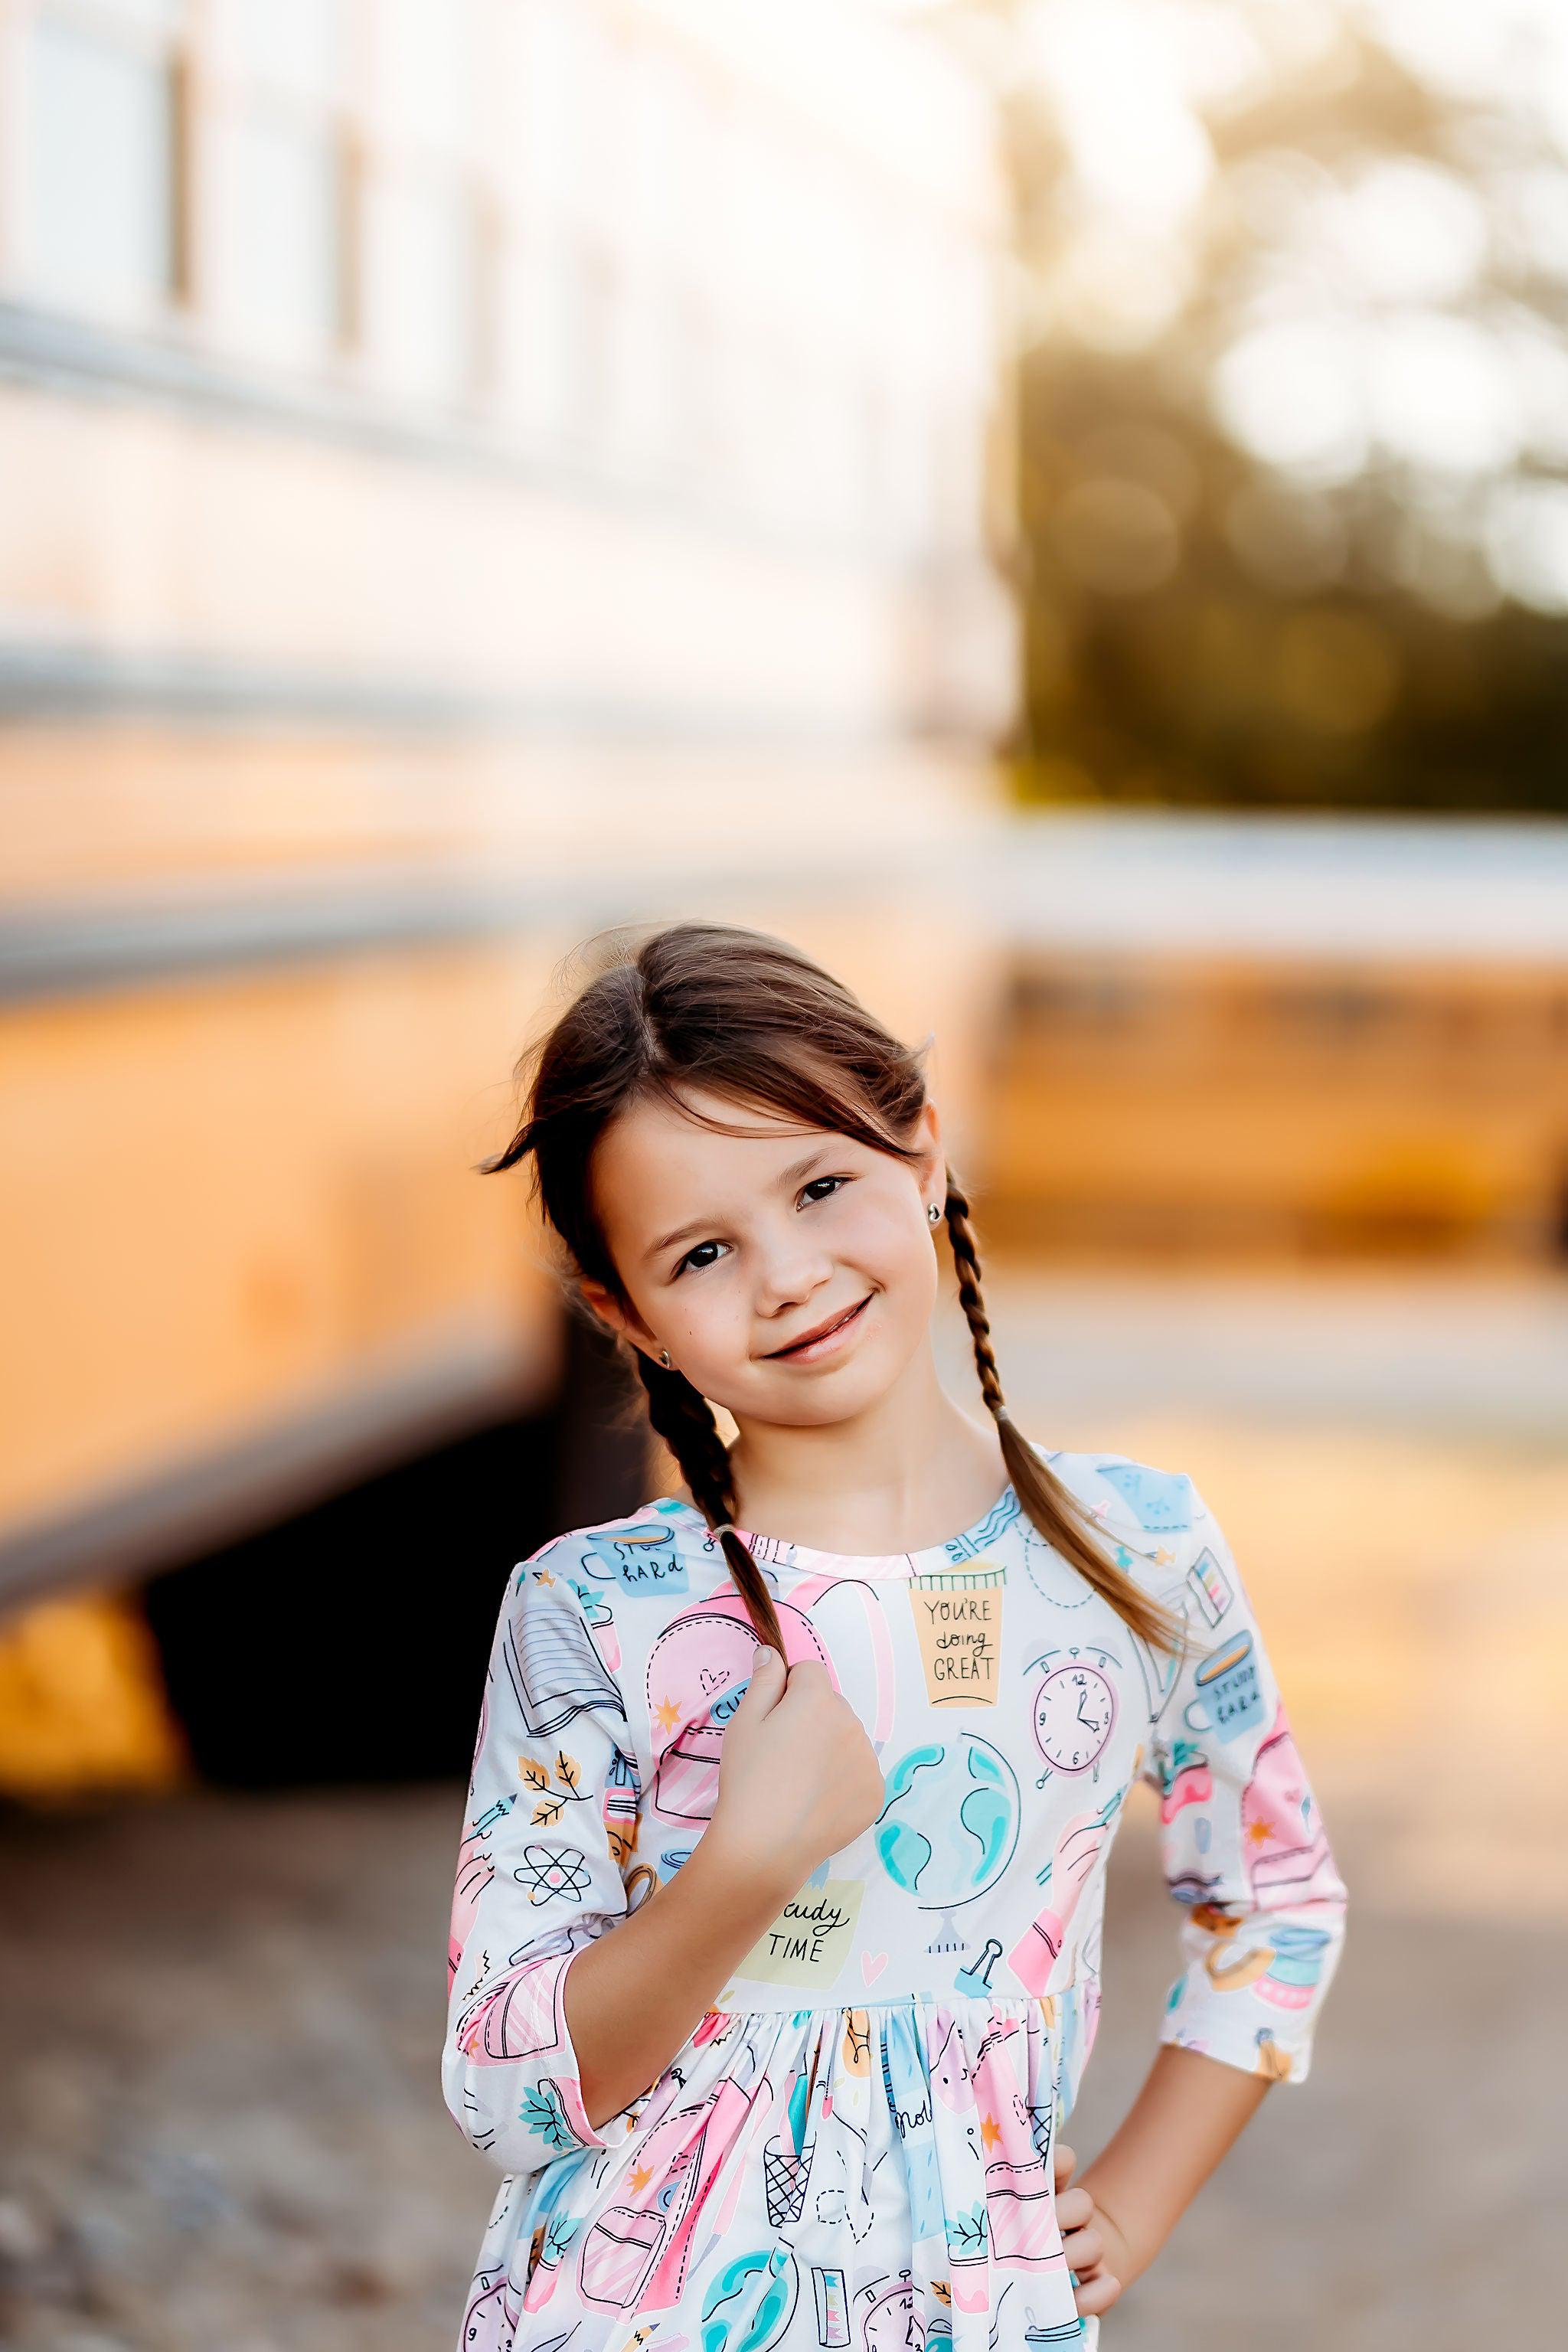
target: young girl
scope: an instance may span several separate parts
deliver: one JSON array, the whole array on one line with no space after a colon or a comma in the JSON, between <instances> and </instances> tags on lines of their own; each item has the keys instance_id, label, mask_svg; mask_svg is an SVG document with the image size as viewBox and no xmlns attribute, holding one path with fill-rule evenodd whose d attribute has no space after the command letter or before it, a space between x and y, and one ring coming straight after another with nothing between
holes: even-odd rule
<instances>
[{"instance_id":1,"label":"young girl","mask_svg":"<svg viewBox=\"0 0 1568 2352\"><path fill-rule=\"evenodd\" d=\"M1108 1452L1043 1452L1008 1414L983 1301L974 1233L919 1064L837 982L778 939L695 921L659 930L594 976L539 1046L526 1121L490 1171L532 1157L540 1199L585 1303L626 1345L687 1491L550 1540L511 1575L491 1655L453 1909L445 2095L461 2130L504 2169L460 2338L463 2352L805 2352L805 2347L976 2352L1098 2341L1100 2315L1145 2267L1273 2083L1306 2080L1315 2021L1342 1952L1345 1897L1257 1621L1221 1528L1189 1478ZM1130 1788L1142 1776L1159 1793L1162 1868L1182 1912L1180 1954L1149 2075L1121 2127L1081 2174L1062 2137L1096 2032L1105 1866ZM965 1413L939 1386L930 1338L943 1223L974 1349L984 1418ZM709 1400L728 1409L739 1435L726 1449Z\"/></svg>"}]
</instances>

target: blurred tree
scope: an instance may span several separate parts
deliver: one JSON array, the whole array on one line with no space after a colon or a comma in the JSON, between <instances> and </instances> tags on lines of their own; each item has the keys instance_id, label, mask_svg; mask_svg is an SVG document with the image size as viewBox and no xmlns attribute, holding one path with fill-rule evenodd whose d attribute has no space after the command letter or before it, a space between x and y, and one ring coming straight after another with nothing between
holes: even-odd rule
<instances>
[{"instance_id":1,"label":"blurred tree","mask_svg":"<svg viewBox=\"0 0 1568 2352\"><path fill-rule=\"evenodd\" d=\"M1568 811L1568 6L1555 0L942 0L923 12L970 49L1001 92L1018 215L1020 491L1027 686L1015 759L1026 798Z\"/></svg>"}]
</instances>

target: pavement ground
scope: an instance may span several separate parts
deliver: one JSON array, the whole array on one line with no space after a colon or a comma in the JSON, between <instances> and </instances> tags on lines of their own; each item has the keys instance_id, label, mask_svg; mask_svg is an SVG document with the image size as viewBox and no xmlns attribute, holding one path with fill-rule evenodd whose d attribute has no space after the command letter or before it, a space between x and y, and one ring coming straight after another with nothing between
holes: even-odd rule
<instances>
[{"instance_id":1,"label":"pavement ground","mask_svg":"<svg viewBox=\"0 0 1568 2352\"><path fill-rule=\"evenodd\" d=\"M1567 2304L1568 1842L1563 1824L1563 1726L1568 1721L1568 1284L1500 1277L1061 1275L1009 1268L986 1283L1008 1400L1032 1434L1055 1446L1103 1446L1193 1475L1223 1523L1254 1597L1352 1903L1351 1927L1306 2084L1277 2086L1159 2256L1101 2324L1103 2352L1452 2352L1556 2342ZM0 2342L18 2352L448 2352L496 2175L459 2139L438 2095L446 1918L463 1791L447 1785L179 1798L0 1818ZM1067 2137L1085 2163L1110 2131L1150 2062L1179 1917L1158 1878L1152 1792L1131 1797L1111 1859L1100 2035ZM943 1372L961 1401L971 1393L962 1324L943 1318Z\"/></svg>"}]
</instances>

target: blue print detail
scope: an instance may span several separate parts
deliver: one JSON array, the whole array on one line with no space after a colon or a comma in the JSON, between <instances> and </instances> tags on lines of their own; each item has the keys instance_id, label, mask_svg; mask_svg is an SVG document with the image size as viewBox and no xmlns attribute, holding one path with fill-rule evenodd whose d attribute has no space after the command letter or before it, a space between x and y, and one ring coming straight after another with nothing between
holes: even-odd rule
<instances>
[{"instance_id":1,"label":"blue print detail","mask_svg":"<svg viewBox=\"0 0 1568 2352\"><path fill-rule=\"evenodd\" d=\"M1117 1491L1141 1526L1151 1532L1174 1532L1189 1528L1193 1523L1193 1492L1190 1479L1184 1474L1167 1474L1137 1464L1107 1462L1099 1465L1099 1475Z\"/></svg>"}]
</instances>

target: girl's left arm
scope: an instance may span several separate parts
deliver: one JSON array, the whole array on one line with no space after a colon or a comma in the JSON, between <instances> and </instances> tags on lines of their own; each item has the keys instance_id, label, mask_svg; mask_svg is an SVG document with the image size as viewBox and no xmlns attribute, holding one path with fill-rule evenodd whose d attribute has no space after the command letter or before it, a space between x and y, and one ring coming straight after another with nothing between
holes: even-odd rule
<instances>
[{"instance_id":1,"label":"girl's left arm","mask_svg":"<svg viewBox=\"0 0 1568 2352\"><path fill-rule=\"evenodd\" d=\"M1184 1968L1169 1989L1155 2063L1123 2124L1078 2181L1110 2223L1106 2265L1122 2284L1146 2267L1275 2082L1300 2084L1308 2078L1315 2026L1343 1948L1347 1898L1256 1614L1223 1530L1191 1482L1191 1527L1183 1538L1181 1584L1165 1597L1184 1610L1200 1649L1183 1662L1150 1725L1149 1755L1140 1772L1160 1793L1159 1848L1163 1876L1183 1914L1179 1935Z\"/></svg>"}]
</instances>

